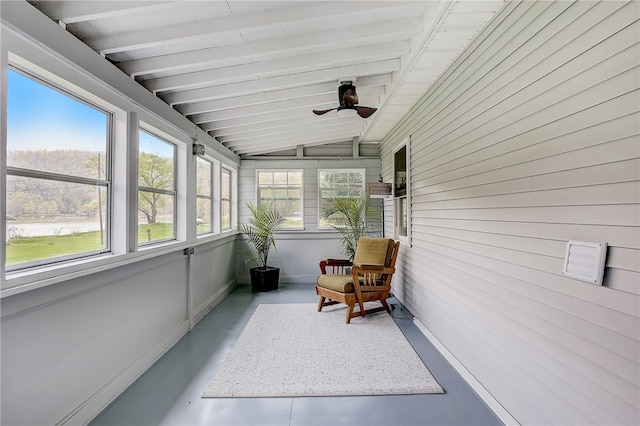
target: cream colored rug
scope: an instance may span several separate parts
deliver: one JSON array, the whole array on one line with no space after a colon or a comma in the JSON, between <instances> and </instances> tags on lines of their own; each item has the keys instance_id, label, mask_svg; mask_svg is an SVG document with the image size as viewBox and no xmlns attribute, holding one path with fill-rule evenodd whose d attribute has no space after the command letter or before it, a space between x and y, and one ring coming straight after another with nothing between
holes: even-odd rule
<instances>
[{"instance_id":1,"label":"cream colored rug","mask_svg":"<svg viewBox=\"0 0 640 426\"><path fill-rule=\"evenodd\" d=\"M443 393L441 386L437 383L393 320L386 312L378 313L352 319L351 324L345 324L345 305L336 305L323 308L323 312L316 312L316 304L261 304L256 310L215 377L204 392L202 397L277 397Z\"/></svg>"}]
</instances>

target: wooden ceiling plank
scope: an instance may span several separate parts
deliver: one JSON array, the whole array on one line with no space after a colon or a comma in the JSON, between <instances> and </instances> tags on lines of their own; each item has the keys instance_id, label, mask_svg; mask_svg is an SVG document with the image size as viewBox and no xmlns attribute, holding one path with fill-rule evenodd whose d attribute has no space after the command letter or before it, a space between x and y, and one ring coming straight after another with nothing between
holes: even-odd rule
<instances>
[{"instance_id":1,"label":"wooden ceiling plank","mask_svg":"<svg viewBox=\"0 0 640 426\"><path fill-rule=\"evenodd\" d=\"M173 90L181 90L230 83L258 78L266 78L281 75L312 71L319 69L335 67L367 62L373 62L397 58L404 54L409 52L409 41L378 44L371 46L362 46L357 48L339 49L329 52L315 53L284 59L277 59L249 64L215 69L148 80L142 84L154 93Z\"/></svg>"},{"instance_id":2,"label":"wooden ceiling plank","mask_svg":"<svg viewBox=\"0 0 640 426\"><path fill-rule=\"evenodd\" d=\"M281 57L285 55L295 55L319 49L329 49L339 45L346 48L368 43L376 43L381 40L392 41L402 40L413 34L421 28L421 19L417 18L388 22L384 22L374 26L368 24L364 25L357 25L344 29L316 32L295 37L288 37L228 46L222 46L122 62L116 65L128 75L135 76L169 71L184 72L193 67L200 66L220 67L255 62L273 57Z\"/></svg>"},{"instance_id":3,"label":"wooden ceiling plank","mask_svg":"<svg viewBox=\"0 0 640 426\"><path fill-rule=\"evenodd\" d=\"M339 7L329 7L321 2L313 2L302 6L298 6L251 14L234 15L223 18L209 19L193 22L188 25L182 24L104 36L99 36L86 41L94 50L106 54L151 47L192 41L196 39L215 39L216 35L231 32L235 34L247 31L267 30L274 28L281 29L288 24L300 25L306 21L326 19L328 24L344 20L346 24L348 19L359 15L388 14L393 8L392 4L372 2L365 9L356 2L342 2Z\"/></svg>"},{"instance_id":4,"label":"wooden ceiling plank","mask_svg":"<svg viewBox=\"0 0 640 426\"><path fill-rule=\"evenodd\" d=\"M126 2L110 1L50 1L38 2L37 8L55 21L61 21L67 24L72 24L77 23L117 17L122 17L176 7L176 3L168 1L130 1Z\"/></svg>"},{"instance_id":5,"label":"wooden ceiling plank","mask_svg":"<svg viewBox=\"0 0 640 426\"><path fill-rule=\"evenodd\" d=\"M281 76L258 80L254 80L211 87L181 91L160 96L164 101L173 106L178 104L203 101L250 94L265 91L282 89L335 80L342 76L366 74L373 75L384 74L400 70L400 60L393 59L349 66L338 67L315 71L300 73L288 76Z\"/></svg>"}]
</instances>

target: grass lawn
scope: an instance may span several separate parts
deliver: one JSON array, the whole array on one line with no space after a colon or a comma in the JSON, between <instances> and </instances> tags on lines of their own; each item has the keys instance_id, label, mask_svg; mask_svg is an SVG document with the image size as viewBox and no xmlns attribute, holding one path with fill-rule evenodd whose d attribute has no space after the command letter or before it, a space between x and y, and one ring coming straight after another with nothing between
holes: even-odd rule
<instances>
[{"instance_id":1,"label":"grass lawn","mask_svg":"<svg viewBox=\"0 0 640 426\"><path fill-rule=\"evenodd\" d=\"M6 264L11 265L86 252L92 252L104 249L106 245L100 243L100 231L93 231L64 235L11 238L6 247ZM155 224L144 224L139 226L138 235L138 241L142 242L162 240L173 237L173 223L157 223Z\"/></svg>"}]
</instances>

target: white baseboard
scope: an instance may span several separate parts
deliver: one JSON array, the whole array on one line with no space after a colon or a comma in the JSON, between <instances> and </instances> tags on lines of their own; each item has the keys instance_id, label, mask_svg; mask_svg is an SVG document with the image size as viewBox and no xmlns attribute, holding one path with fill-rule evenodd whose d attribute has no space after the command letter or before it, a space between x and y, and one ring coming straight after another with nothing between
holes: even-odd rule
<instances>
[{"instance_id":1,"label":"white baseboard","mask_svg":"<svg viewBox=\"0 0 640 426\"><path fill-rule=\"evenodd\" d=\"M92 420L148 369L152 365L184 336L188 330L188 322L186 320L179 325L163 339L135 360L118 375L92 395L79 406L56 424L61 425L86 425Z\"/></svg>"},{"instance_id":2,"label":"white baseboard","mask_svg":"<svg viewBox=\"0 0 640 426\"><path fill-rule=\"evenodd\" d=\"M519 423L510 414L473 375L464 366L420 321L414 318L414 323L425 336L437 349L487 405L506 426L519 426Z\"/></svg>"},{"instance_id":3,"label":"white baseboard","mask_svg":"<svg viewBox=\"0 0 640 426\"><path fill-rule=\"evenodd\" d=\"M228 295L236 288L237 284L235 279L229 282L222 288L211 297L204 305L200 307L194 312L193 316L193 320L192 324L195 325L203 318Z\"/></svg>"}]
</instances>

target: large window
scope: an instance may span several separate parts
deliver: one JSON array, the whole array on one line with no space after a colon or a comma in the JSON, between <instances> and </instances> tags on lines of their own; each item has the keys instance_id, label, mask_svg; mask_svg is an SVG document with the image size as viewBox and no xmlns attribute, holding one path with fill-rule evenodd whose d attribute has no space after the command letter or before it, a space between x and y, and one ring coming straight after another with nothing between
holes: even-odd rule
<instances>
[{"instance_id":1,"label":"large window","mask_svg":"<svg viewBox=\"0 0 640 426\"><path fill-rule=\"evenodd\" d=\"M302 201L303 179L303 174L302 170L260 170L257 172L258 190L258 204L267 204L273 207L280 212L284 219L283 228L303 229L303 208Z\"/></svg>"},{"instance_id":2,"label":"large window","mask_svg":"<svg viewBox=\"0 0 640 426\"><path fill-rule=\"evenodd\" d=\"M36 78L10 68L7 74L7 150L6 209L6 269L9 270L66 260L109 251L109 216L111 198L110 159L109 155L111 115L88 102Z\"/></svg>"},{"instance_id":3,"label":"large window","mask_svg":"<svg viewBox=\"0 0 640 426\"><path fill-rule=\"evenodd\" d=\"M140 130L139 135L138 193L138 241L139 245L168 240L175 239L176 193L175 170L176 146L146 131Z\"/></svg>"},{"instance_id":4,"label":"large window","mask_svg":"<svg viewBox=\"0 0 640 426\"><path fill-rule=\"evenodd\" d=\"M365 169L321 169L319 172L319 212L322 212L323 206L329 199L336 198L358 198L364 196L365 186ZM332 225L340 225L331 221L331 219L319 217L319 228L328 228Z\"/></svg>"},{"instance_id":5,"label":"large window","mask_svg":"<svg viewBox=\"0 0 640 426\"><path fill-rule=\"evenodd\" d=\"M200 157L196 157L196 207L197 213L196 222L197 234L199 235L213 232L213 166L212 162Z\"/></svg>"}]
</instances>

